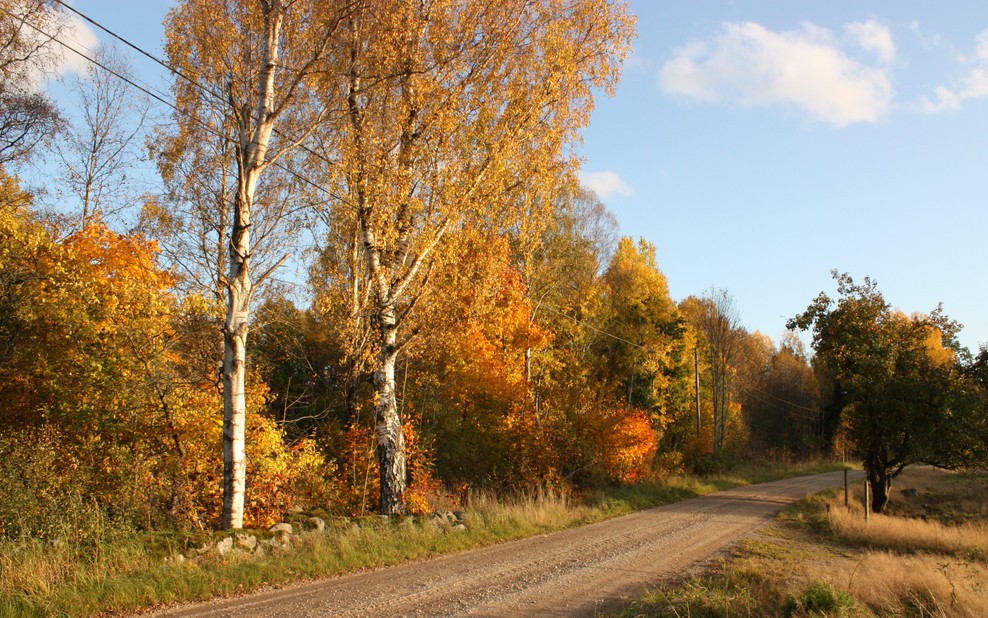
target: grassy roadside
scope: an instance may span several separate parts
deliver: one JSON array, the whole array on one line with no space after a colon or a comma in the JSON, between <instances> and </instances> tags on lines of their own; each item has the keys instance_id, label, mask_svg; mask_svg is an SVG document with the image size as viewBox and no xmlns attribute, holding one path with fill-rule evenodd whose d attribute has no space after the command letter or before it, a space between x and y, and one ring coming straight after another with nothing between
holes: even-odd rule
<instances>
[{"instance_id":1,"label":"grassy roadside","mask_svg":"<svg viewBox=\"0 0 988 618\"><path fill-rule=\"evenodd\" d=\"M850 510L843 505L843 493L830 492L809 498L782 513L774 524L742 543L733 554L701 575L657 589L618 615L622 618L753 616L776 617L845 616L988 617L988 474L954 474L923 468L905 471L899 480L888 512L865 523L860 492L852 497Z\"/></svg>"},{"instance_id":2,"label":"grassy roadside","mask_svg":"<svg viewBox=\"0 0 988 618\"><path fill-rule=\"evenodd\" d=\"M204 541L202 535L145 534L114 530L110 525L79 537L78 542L0 541L0 616L62 615L85 616L134 611L157 605L243 593L269 585L304 580L448 553L589 523L643 509L751 483L838 469L833 463L792 466L745 466L729 474L704 478L672 477L661 483L603 489L578 497L551 491L536 491L501 501L489 495L474 495L466 509L469 524L466 531L456 532L430 524L427 518L396 521L366 518L357 522L345 519L333 520L324 532L304 534L294 547L258 557L220 559L216 557L178 563L171 559L177 552Z\"/></svg>"}]
</instances>

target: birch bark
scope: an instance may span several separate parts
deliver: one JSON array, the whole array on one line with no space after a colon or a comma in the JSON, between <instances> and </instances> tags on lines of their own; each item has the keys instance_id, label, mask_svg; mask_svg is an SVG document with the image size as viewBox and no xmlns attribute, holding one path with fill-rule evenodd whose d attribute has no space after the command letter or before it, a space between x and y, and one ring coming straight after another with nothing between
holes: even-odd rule
<instances>
[{"instance_id":1,"label":"birch bark","mask_svg":"<svg viewBox=\"0 0 988 618\"><path fill-rule=\"evenodd\" d=\"M227 291L227 314L223 330L224 340L224 359L222 380L224 388L224 492L221 529L243 528L246 481L246 350L250 316L250 306L254 283L251 268L251 223L255 194L260 177L267 164L266 156L275 122L274 106L275 74L279 53L279 38L284 17L284 7L280 0L262 2L265 30L261 52L261 69L258 76L257 103L254 113L241 113L238 118L239 131L236 155L238 170L238 188L234 202L232 228L229 244L229 274L225 284Z\"/></svg>"}]
</instances>

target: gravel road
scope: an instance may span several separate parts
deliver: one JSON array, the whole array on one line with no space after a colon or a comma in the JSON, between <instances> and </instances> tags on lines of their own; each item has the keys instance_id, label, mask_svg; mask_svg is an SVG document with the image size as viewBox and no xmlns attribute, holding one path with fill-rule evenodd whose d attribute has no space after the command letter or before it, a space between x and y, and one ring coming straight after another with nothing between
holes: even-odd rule
<instances>
[{"instance_id":1,"label":"gravel road","mask_svg":"<svg viewBox=\"0 0 988 618\"><path fill-rule=\"evenodd\" d=\"M592 616L624 605L664 579L680 574L734 544L738 539L769 521L779 510L805 496L843 483L842 471L742 487L586 526L384 569L333 578L244 597L173 608L155 616L182 617L277 617L444 616L511 617L516 616ZM861 472L852 472L852 478L859 479Z\"/></svg>"}]
</instances>

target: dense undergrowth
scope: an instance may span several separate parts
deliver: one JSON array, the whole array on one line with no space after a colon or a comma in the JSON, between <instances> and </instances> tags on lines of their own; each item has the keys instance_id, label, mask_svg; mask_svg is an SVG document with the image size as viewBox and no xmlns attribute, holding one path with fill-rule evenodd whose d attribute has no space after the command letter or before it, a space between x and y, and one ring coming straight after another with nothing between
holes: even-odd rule
<instances>
[{"instance_id":1,"label":"dense undergrowth","mask_svg":"<svg viewBox=\"0 0 988 618\"><path fill-rule=\"evenodd\" d=\"M661 482L603 488L577 494L559 490L543 489L520 493L508 498L482 493L473 494L464 506L469 522L468 531L456 533L429 525L427 517L385 521L377 517L331 519L325 533L304 535L295 547L258 558L222 559L215 557L177 563L171 558L223 533L138 532L116 524L103 515L89 513L80 503L77 515L61 521L47 537L0 541L0 616L45 615L85 616L128 611L161 604L242 593L269 584L284 583L412 560L580 525L745 484L834 469L832 463L781 467L766 465L747 465L727 473L708 477L672 476Z\"/></svg>"},{"instance_id":2,"label":"dense undergrowth","mask_svg":"<svg viewBox=\"0 0 988 618\"><path fill-rule=\"evenodd\" d=\"M903 473L886 515L874 515L866 522L860 492L852 494L849 507L845 507L843 492L812 496L782 513L775 525L742 543L732 556L706 572L657 589L619 615L624 618L752 616L767 617L837 616L980 617L988 613L988 474L953 474L920 467Z\"/></svg>"}]
</instances>

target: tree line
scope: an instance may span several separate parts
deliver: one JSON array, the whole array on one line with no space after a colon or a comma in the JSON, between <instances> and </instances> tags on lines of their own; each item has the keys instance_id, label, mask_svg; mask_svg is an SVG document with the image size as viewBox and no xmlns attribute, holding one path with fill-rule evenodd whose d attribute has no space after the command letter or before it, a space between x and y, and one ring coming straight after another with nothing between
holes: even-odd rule
<instances>
[{"instance_id":1,"label":"tree line","mask_svg":"<svg viewBox=\"0 0 988 618\"><path fill-rule=\"evenodd\" d=\"M477 488L511 489L545 483L580 487L655 479L680 470L707 471L755 453L787 458L825 453L836 443L860 450L874 482L889 485L899 466L918 461L957 466L974 462L983 450L967 438L984 431L985 351L975 360L957 348L955 325L939 313L904 320L912 342L881 365L895 376L911 372L877 424L898 430L921 419L964 418L950 427L967 451L944 449L936 458L923 448L889 458L889 438L863 439L876 423L855 420L881 393L852 389L861 379L834 350L845 333L823 296L792 325L817 328L812 362L795 334L778 343L745 329L729 292L717 289L674 302L651 242L619 236L616 219L576 181L579 132L589 121L595 96L614 89L634 35L634 18L623 3L610 0L350 0L183 0L165 18L165 66L172 74L167 117L152 120L119 53L102 48L76 86L82 112L71 119L37 88L37 76L52 68L64 28L59 2L0 0L0 99L0 398L2 402L0 534L33 533L73 499L142 526L242 527L265 525L293 505L319 505L352 514L421 512ZM60 181L27 188L14 173L40 159L55 163ZM150 188L131 189L142 156L157 169ZM287 282L281 275L293 266L302 274ZM916 412L915 394L930 401ZM946 381L928 380L930 367Z\"/></svg>"}]
</instances>

